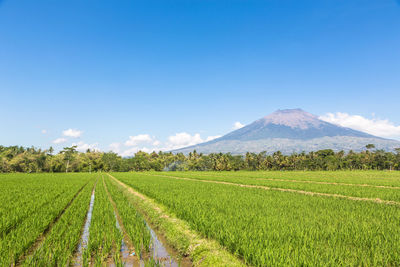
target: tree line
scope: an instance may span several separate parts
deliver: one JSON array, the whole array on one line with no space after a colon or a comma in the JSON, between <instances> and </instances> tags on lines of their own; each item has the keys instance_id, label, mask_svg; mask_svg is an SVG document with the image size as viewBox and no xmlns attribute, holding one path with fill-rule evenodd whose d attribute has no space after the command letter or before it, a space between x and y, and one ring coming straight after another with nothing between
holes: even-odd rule
<instances>
[{"instance_id":1,"label":"tree line","mask_svg":"<svg viewBox=\"0 0 400 267\"><path fill-rule=\"evenodd\" d=\"M181 153L175 154L168 152L148 153L139 151L132 157L124 158L113 152L103 152L87 150L86 152L78 152L75 146L65 148L56 154L52 147L44 150L33 147L27 148L19 146L0 146L0 173L15 172L85 172L108 171L146 171L150 170L159 171L183 171L187 170L202 171L227 171L250 170L377 170L400 170L400 148L396 149L395 153L382 150L375 150L374 144L368 144L364 151L358 152L349 151L347 154L343 151L338 152L328 149L305 153L294 153L286 156L279 151L270 154L266 152L256 153L247 153L243 155L233 155L229 153L218 153L204 154L194 151L186 155Z\"/></svg>"}]
</instances>

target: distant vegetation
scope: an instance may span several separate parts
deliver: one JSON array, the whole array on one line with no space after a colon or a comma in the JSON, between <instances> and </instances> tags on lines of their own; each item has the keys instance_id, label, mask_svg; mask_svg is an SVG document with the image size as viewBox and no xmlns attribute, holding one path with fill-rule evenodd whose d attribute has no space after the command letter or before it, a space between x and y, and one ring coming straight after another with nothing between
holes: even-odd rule
<instances>
[{"instance_id":1,"label":"distant vegetation","mask_svg":"<svg viewBox=\"0 0 400 267\"><path fill-rule=\"evenodd\" d=\"M194 151L186 155L161 152L146 153L140 151L130 158L124 158L112 152L87 151L83 153L76 151L76 147L68 147L54 155L53 149L43 150L32 147L28 148L17 146L4 147L0 145L0 172L81 172L104 171L145 171L149 170L160 171L175 171L182 170L211 171L252 170L372 170L400 170L400 148L396 149L396 153L375 150L374 145L369 144L364 151L356 153L351 151L347 153L343 152L335 152L329 149L306 153L294 153L290 155L285 155L278 151L271 154L264 152L258 153L247 153L243 155L235 155L219 153L214 153L206 155Z\"/></svg>"}]
</instances>

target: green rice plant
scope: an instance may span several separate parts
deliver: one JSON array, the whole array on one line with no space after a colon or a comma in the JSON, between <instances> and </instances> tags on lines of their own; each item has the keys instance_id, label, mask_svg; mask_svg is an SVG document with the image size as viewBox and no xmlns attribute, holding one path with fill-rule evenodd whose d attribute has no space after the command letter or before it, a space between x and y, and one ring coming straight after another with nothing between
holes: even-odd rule
<instances>
[{"instance_id":1,"label":"green rice plant","mask_svg":"<svg viewBox=\"0 0 400 267\"><path fill-rule=\"evenodd\" d=\"M115 184L111 182L109 177L105 177L105 182L108 190L112 198L115 203L122 221L125 229L128 235L134 246L136 253L139 257L142 257L144 253L149 252L150 242L151 237L150 232L142 215L140 215L132 204L121 191L117 188Z\"/></svg>"},{"instance_id":2,"label":"green rice plant","mask_svg":"<svg viewBox=\"0 0 400 267\"><path fill-rule=\"evenodd\" d=\"M121 262L119 257L122 240L122 234L116 226L116 219L113 207L109 199L105 188L104 177L102 177L96 187L95 199L90 227L88 247L87 246L88 255L93 259L92 263L96 265L103 263L113 258L115 262Z\"/></svg>"},{"instance_id":3,"label":"green rice plant","mask_svg":"<svg viewBox=\"0 0 400 267\"><path fill-rule=\"evenodd\" d=\"M26 266L66 266L71 260L73 256L80 239L82 226L83 226L90 200L94 184L93 179L92 182L86 186L78 195L57 222L53 226L44 240L34 252L33 254L27 257L23 264Z\"/></svg>"},{"instance_id":4,"label":"green rice plant","mask_svg":"<svg viewBox=\"0 0 400 267\"><path fill-rule=\"evenodd\" d=\"M158 173L152 172L145 175L153 175L159 177L176 177L208 181L227 182L237 184L263 186L273 188L289 189L300 190L310 192L333 194L342 195L352 197L376 199L377 198L383 200L400 202L400 187L386 186L388 187L379 187L380 185L365 186L364 184L352 184L351 179L346 183L332 183L321 181L317 181L296 179L292 179L268 178L272 176L258 176L259 178L248 177L244 175L242 176L235 175L229 176L226 172L222 173L204 174L197 172L177 173L177 175L173 176L169 173ZM293 172L293 176L296 177L296 172ZM360 171L358 175L363 175Z\"/></svg>"},{"instance_id":5,"label":"green rice plant","mask_svg":"<svg viewBox=\"0 0 400 267\"><path fill-rule=\"evenodd\" d=\"M257 266L396 266L400 263L400 226L400 210L397 206L329 197L315 196L293 193L195 181L181 180L151 176L138 173L114 173L115 177L142 193L164 205L179 218L188 222L191 226L205 237L215 239L232 253L243 259L245 263Z\"/></svg>"},{"instance_id":6,"label":"green rice plant","mask_svg":"<svg viewBox=\"0 0 400 267\"><path fill-rule=\"evenodd\" d=\"M8 229L2 233L0 241L0 265L3 266L15 264L24 252L30 248L44 231L60 216L79 191L88 181L90 177L83 177L79 175L65 176L37 175L16 174L0 178L8 181L6 183L2 183L0 187L2 191L6 191L10 189L9 193L18 191L22 198L9 199L4 204L2 208L2 217L4 229ZM35 202L40 202L41 205L31 204ZM44 200L45 204L40 200L42 197ZM1 196L4 200L7 197ZM29 211L25 206L30 207Z\"/></svg>"},{"instance_id":7,"label":"green rice plant","mask_svg":"<svg viewBox=\"0 0 400 267\"><path fill-rule=\"evenodd\" d=\"M177 176L198 178L207 177L234 179L236 178L243 179L241 178L255 179L259 178L280 179L306 181L340 183L350 184L384 186L400 187L400 172L396 171L377 171L370 170L366 171L236 171L219 171L221 172L210 171L198 172L200 171L176 172L162 172L161 175ZM160 172L150 172L148 173L160 174Z\"/></svg>"},{"instance_id":8,"label":"green rice plant","mask_svg":"<svg viewBox=\"0 0 400 267\"><path fill-rule=\"evenodd\" d=\"M9 174L5 175L1 175L0 180L1 184L0 189L0 200L2 204L0 207L0 236L3 237L6 235L23 221L36 211L51 204L53 200L60 197L71 186L82 186L81 182L85 182L86 181L75 176L70 179L65 179L65 177L55 174Z\"/></svg>"}]
</instances>

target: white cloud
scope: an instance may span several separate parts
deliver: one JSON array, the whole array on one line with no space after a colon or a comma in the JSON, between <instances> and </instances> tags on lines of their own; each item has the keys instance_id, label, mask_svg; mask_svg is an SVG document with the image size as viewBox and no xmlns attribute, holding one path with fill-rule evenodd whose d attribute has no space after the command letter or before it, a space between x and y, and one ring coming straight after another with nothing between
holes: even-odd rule
<instances>
[{"instance_id":1,"label":"white cloud","mask_svg":"<svg viewBox=\"0 0 400 267\"><path fill-rule=\"evenodd\" d=\"M193 135L185 132L181 132L171 136L170 135L164 143L151 136L147 134L143 134L135 136L130 136L128 140L122 144L123 143L113 143L108 146L114 152L124 157L135 156L133 155L139 151L142 151L147 153L173 150L179 148L185 147L212 140L221 136L219 135L213 136L209 136L205 139L201 138L200 134L196 133ZM128 149L124 149L124 147L129 147Z\"/></svg>"},{"instance_id":2,"label":"white cloud","mask_svg":"<svg viewBox=\"0 0 400 267\"><path fill-rule=\"evenodd\" d=\"M162 143L160 141L156 140L151 144L154 146L158 146Z\"/></svg>"},{"instance_id":3,"label":"white cloud","mask_svg":"<svg viewBox=\"0 0 400 267\"><path fill-rule=\"evenodd\" d=\"M134 156L134 155L139 149L135 147L134 147L119 153L118 154L123 157L129 157Z\"/></svg>"},{"instance_id":4,"label":"white cloud","mask_svg":"<svg viewBox=\"0 0 400 267\"><path fill-rule=\"evenodd\" d=\"M75 129L70 129L72 128L65 130L63 132L63 136L71 137L76 138L80 137L81 136L83 132L79 130Z\"/></svg>"},{"instance_id":5,"label":"white cloud","mask_svg":"<svg viewBox=\"0 0 400 267\"><path fill-rule=\"evenodd\" d=\"M53 141L54 144L59 144L64 143L68 140L65 138L58 138L54 140Z\"/></svg>"},{"instance_id":6,"label":"white cloud","mask_svg":"<svg viewBox=\"0 0 400 267\"><path fill-rule=\"evenodd\" d=\"M47 134L47 130L46 129L42 129L41 132L43 134Z\"/></svg>"},{"instance_id":7,"label":"white cloud","mask_svg":"<svg viewBox=\"0 0 400 267\"><path fill-rule=\"evenodd\" d=\"M142 151L148 153L152 153L153 151L157 152L161 150L162 149L158 149L151 147L134 147L123 151L119 153L118 154L123 157L130 157L135 155L138 151Z\"/></svg>"},{"instance_id":8,"label":"white cloud","mask_svg":"<svg viewBox=\"0 0 400 267\"><path fill-rule=\"evenodd\" d=\"M172 136L169 136L168 139L168 146L172 147L172 149L177 148L194 145L200 143L204 141L200 136L201 135L197 133L193 135L193 136L185 132L181 132L183 133L178 133Z\"/></svg>"},{"instance_id":9,"label":"white cloud","mask_svg":"<svg viewBox=\"0 0 400 267\"><path fill-rule=\"evenodd\" d=\"M109 145L109 149L112 151L116 153L120 153L121 151L121 145L122 147L121 143L115 142L116 143L112 143Z\"/></svg>"},{"instance_id":10,"label":"white cloud","mask_svg":"<svg viewBox=\"0 0 400 267\"><path fill-rule=\"evenodd\" d=\"M119 154L124 157L132 156L137 152L139 151L143 151L149 153L155 151L163 150L164 149L158 147L161 145L161 142L148 134L138 134L140 135L133 136L129 136L128 140L124 142L124 145L130 147L129 149L123 150L122 145L119 143L114 143L110 144L110 148L115 152Z\"/></svg>"},{"instance_id":11,"label":"white cloud","mask_svg":"<svg viewBox=\"0 0 400 267\"><path fill-rule=\"evenodd\" d=\"M125 143L126 146L135 146L142 143L148 143L152 141L152 138L147 134L140 134L136 136L129 136L129 138Z\"/></svg>"},{"instance_id":12,"label":"white cloud","mask_svg":"<svg viewBox=\"0 0 400 267\"><path fill-rule=\"evenodd\" d=\"M245 126L245 125L241 123L238 121L234 123L233 128L235 130L239 129Z\"/></svg>"},{"instance_id":13,"label":"white cloud","mask_svg":"<svg viewBox=\"0 0 400 267\"><path fill-rule=\"evenodd\" d=\"M99 151L98 147L98 143L88 144L87 144L82 141L81 141L77 143L72 143L72 146L77 146L76 150L81 152L85 152L88 149L92 150Z\"/></svg>"},{"instance_id":14,"label":"white cloud","mask_svg":"<svg viewBox=\"0 0 400 267\"><path fill-rule=\"evenodd\" d=\"M322 120L342 126L365 132L377 136L389 138L400 139L400 126L397 126L392 122L386 119L385 120L373 118L371 119L358 115L351 115L347 113L338 112L336 113L328 113L324 115L319 117Z\"/></svg>"},{"instance_id":15,"label":"white cloud","mask_svg":"<svg viewBox=\"0 0 400 267\"><path fill-rule=\"evenodd\" d=\"M217 138L221 137L221 135L218 135L214 136L208 136L205 141L206 142L213 140Z\"/></svg>"}]
</instances>

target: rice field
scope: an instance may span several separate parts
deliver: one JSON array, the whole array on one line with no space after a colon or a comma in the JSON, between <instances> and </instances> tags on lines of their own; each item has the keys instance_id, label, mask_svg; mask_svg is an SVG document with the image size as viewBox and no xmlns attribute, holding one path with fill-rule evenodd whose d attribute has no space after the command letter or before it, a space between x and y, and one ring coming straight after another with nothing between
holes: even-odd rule
<instances>
[{"instance_id":1,"label":"rice field","mask_svg":"<svg viewBox=\"0 0 400 267\"><path fill-rule=\"evenodd\" d=\"M396 266L400 264L400 214L399 189L400 175L396 172L319 172L180 172L154 173L119 173L113 175L118 179L166 206L180 218L189 222L191 226L206 237L217 240L233 254L240 258L248 265L261 266L316 266ZM389 202L376 201L377 198L387 200ZM311 193L327 193L321 195ZM343 198L336 195L348 197ZM254 185L261 187L247 186Z\"/></svg>"},{"instance_id":2,"label":"rice field","mask_svg":"<svg viewBox=\"0 0 400 267\"><path fill-rule=\"evenodd\" d=\"M150 229L143 218L117 188L105 174L12 174L0 175L0 200L2 204L0 208L1 221L0 228L0 266L98 266L109 265L154 266L162 263L162 259L150 258L149 253L151 246Z\"/></svg>"},{"instance_id":3,"label":"rice field","mask_svg":"<svg viewBox=\"0 0 400 267\"><path fill-rule=\"evenodd\" d=\"M193 255L184 255L182 247L190 248L190 242L182 238L173 226L163 227L151 220L145 207L138 205L132 197L147 199L157 206L156 211L172 221L182 221L194 232L206 240L213 240L245 266L400 266L400 172L361 171L349 172L145 172L104 174L100 173L42 174L0 174L0 237L0 266L144 266L191 266L191 260L181 261L185 257L194 260ZM159 256L162 249L156 248L155 239L163 245L170 254ZM170 243L179 244L174 250L169 243L175 234L177 238ZM161 240L156 239L154 229Z\"/></svg>"}]
</instances>

